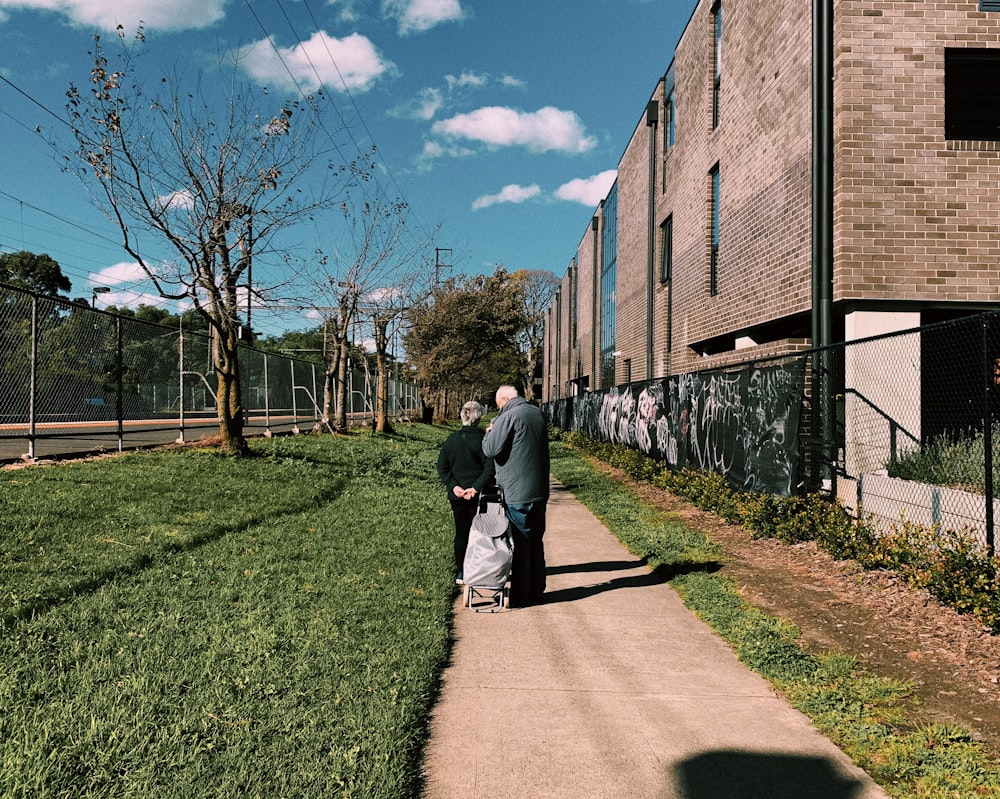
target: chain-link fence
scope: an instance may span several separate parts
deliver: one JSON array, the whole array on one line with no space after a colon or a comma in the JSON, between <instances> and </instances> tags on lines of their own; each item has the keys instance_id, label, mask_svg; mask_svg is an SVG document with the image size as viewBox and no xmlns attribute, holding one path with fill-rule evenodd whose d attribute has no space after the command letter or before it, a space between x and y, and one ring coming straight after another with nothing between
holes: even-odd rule
<instances>
[{"instance_id":1,"label":"chain-link fence","mask_svg":"<svg viewBox=\"0 0 1000 799\"><path fill-rule=\"evenodd\" d=\"M834 466L837 499L854 513L884 526L905 523L969 533L992 550L997 512L997 477L994 472L1000 438L1000 315L989 313L855 342L830 350L829 364L835 393L828 404L834 438L825 435L824 452Z\"/></svg>"},{"instance_id":2,"label":"chain-link fence","mask_svg":"<svg viewBox=\"0 0 1000 799\"><path fill-rule=\"evenodd\" d=\"M210 339L203 333L168 327L94 309L82 304L0 287L0 460L43 457L93 450L121 449L213 436L218 430ZM240 364L247 436L311 429L321 418L325 375L323 367L317 363L240 346ZM376 410L374 375L352 370L348 372L348 420L361 426L372 421ZM389 379L388 418L420 418L420 399L413 381Z\"/></svg>"},{"instance_id":3,"label":"chain-link fence","mask_svg":"<svg viewBox=\"0 0 1000 799\"><path fill-rule=\"evenodd\" d=\"M834 495L852 514L881 526L908 524L968 534L993 552L999 478L994 467L1000 443L1000 315L992 312L795 354L583 394L551 403L546 410L554 424L601 440L633 446L675 468L692 467L720 472L736 487L785 495L814 491Z\"/></svg>"}]
</instances>

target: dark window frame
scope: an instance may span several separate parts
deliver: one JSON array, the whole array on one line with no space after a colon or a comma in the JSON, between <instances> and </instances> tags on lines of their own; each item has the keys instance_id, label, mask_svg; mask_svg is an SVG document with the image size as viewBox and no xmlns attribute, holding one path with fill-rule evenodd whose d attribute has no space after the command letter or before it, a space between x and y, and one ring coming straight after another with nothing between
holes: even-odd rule
<instances>
[{"instance_id":1,"label":"dark window frame","mask_svg":"<svg viewBox=\"0 0 1000 799\"><path fill-rule=\"evenodd\" d=\"M944 135L946 140L965 140L1000 141L1000 48L945 48L944 74L945 92Z\"/></svg>"},{"instance_id":2,"label":"dark window frame","mask_svg":"<svg viewBox=\"0 0 1000 799\"><path fill-rule=\"evenodd\" d=\"M672 280L673 239L673 215L671 214L660 224L661 242L661 258L660 283L666 283Z\"/></svg>"},{"instance_id":3,"label":"dark window frame","mask_svg":"<svg viewBox=\"0 0 1000 799\"><path fill-rule=\"evenodd\" d=\"M713 69L712 94L712 129L714 130L719 127L721 114L722 50L723 25L722 8L722 2L718 2L711 8L712 20L713 46L713 55L712 59Z\"/></svg>"},{"instance_id":4,"label":"dark window frame","mask_svg":"<svg viewBox=\"0 0 1000 799\"><path fill-rule=\"evenodd\" d=\"M719 292L719 276L718 272L719 260L721 217L720 213L721 199L721 175L720 164L716 163L709 172L710 182L710 249L709 272L709 296L717 296Z\"/></svg>"}]
</instances>

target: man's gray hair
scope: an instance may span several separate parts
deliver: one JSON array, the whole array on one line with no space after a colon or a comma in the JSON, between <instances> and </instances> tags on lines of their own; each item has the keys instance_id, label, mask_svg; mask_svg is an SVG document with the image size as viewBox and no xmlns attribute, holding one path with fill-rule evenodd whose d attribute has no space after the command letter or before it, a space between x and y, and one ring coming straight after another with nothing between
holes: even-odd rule
<instances>
[{"instance_id":1,"label":"man's gray hair","mask_svg":"<svg viewBox=\"0 0 1000 799\"><path fill-rule=\"evenodd\" d=\"M499 387L496 393L496 400L498 403L502 400L510 400L518 396L517 389L511 385L506 385Z\"/></svg>"},{"instance_id":2,"label":"man's gray hair","mask_svg":"<svg viewBox=\"0 0 1000 799\"><path fill-rule=\"evenodd\" d=\"M483 414L483 408L481 404L475 401L469 401L464 404L460 411L460 417L463 425L470 426L478 424Z\"/></svg>"}]
</instances>

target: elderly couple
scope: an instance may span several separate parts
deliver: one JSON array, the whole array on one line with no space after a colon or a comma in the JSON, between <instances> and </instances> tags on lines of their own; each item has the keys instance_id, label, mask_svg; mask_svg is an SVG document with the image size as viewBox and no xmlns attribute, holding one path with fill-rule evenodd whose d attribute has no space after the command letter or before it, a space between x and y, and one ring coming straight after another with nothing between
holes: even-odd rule
<instances>
[{"instance_id":1,"label":"elderly couple","mask_svg":"<svg viewBox=\"0 0 1000 799\"><path fill-rule=\"evenodd\" d=\"M496 393L498 414L484 432L478 426L484 410L478 402L468 402L461 409L462 428L449 436L442 446L437 463L439 477L446 486L455 521L455 556L459 582L471 525L483 491L490 489L494 476L502 492L506 513L514 535L514 556L511 581L511 604L520 606L541 603L546 583L544 543L546 505L549 495L549 452L546 420L540 410L521 397L513 386L501 386Z\"/></svg>"}]
</instances>

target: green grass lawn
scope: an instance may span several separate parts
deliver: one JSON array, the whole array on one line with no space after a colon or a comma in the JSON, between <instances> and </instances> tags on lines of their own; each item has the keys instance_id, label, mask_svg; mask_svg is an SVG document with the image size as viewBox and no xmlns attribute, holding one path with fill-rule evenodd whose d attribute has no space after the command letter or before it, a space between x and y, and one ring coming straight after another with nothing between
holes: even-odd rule
<instances>
[{"instance_id":1,"label":"green grass lawn","mask_svg":"<svg viewBox=\"0 0 1000 799\"><path fill-rule=\"evenodd\" d=\"M428 711L447 655L452 602L451 515L433 465L444 430L405 426L396 438L280 438L254 443L254 458L233 460L205 450L145 453L86 463L0 472L0 755L0 795L11 798L72 797L398 797L415 795Z\"/></svg>"},{"instance_id":2,"label":"green grass lawn","mask_svg":"<svg viewBox=\"0 0 1000 799\"><path fill-rule=\"evenodd\" d=\"M395 436L287 437L253 442L253 458L235 459L193 449L139 453L90 462L0 472L0 795L3 799L212 797L406 799L419 795L421 759L429 714L447 658L455 588L452 577L452 519L434 468L438 449L449 429L400 425ZM747 605L712 568L723 553L702 534L659 516L575 451L553 444L553 471L631 550L667 575L690 607L716 628L747 665L766 676L896 797L931 799L1000 795L1000 771L961 730L938 727L914 729L906 722L907 688L862 674L848 655L810 656L797 647L794 628Z\"/></svg>"}]
</instances>

